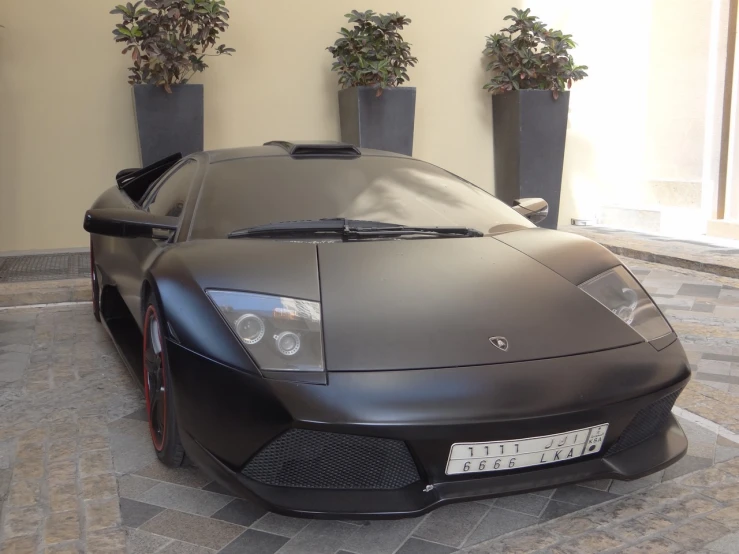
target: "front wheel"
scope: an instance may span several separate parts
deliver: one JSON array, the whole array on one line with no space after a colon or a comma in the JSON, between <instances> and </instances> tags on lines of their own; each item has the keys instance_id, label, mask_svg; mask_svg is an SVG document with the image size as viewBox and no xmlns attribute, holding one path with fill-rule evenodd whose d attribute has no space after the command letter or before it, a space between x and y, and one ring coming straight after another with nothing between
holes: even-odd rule
<instances>
[{"instance_id":1,"label":"front wheel","mask_svg":"<svg viewBox=\"0 0 739 554\"><path fill-rule=\"evenodd\" d=\"M171 381L165 342L162 333L162 319L158 308L153 300L148 303L144 320L143 345L144 386L148 421L153 445L160 461L171 467L177 467L182 464L184 457L184 449L180 441L175 416L172 398Z\"/></svg>"}]
</instances>

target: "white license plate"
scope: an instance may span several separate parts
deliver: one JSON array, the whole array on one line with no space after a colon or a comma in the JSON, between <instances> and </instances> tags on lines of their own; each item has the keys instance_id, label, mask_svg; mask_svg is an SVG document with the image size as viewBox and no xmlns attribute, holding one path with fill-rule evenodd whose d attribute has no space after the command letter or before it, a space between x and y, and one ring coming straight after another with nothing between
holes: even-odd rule
<instances>
[{"instance_id":1,"label":"white license plate","mask_svg":"<svg viewBox=\"0 0 739 554\"><path fill-rule=\"evenodd\" d=\"M609 424L603 424L598 426L552 435L514 440L473 443L454 443L451 449L446 470L447 475L496 471L500 471L541 465L564 461L600 452Z\"/></svg>"}]
</instances>

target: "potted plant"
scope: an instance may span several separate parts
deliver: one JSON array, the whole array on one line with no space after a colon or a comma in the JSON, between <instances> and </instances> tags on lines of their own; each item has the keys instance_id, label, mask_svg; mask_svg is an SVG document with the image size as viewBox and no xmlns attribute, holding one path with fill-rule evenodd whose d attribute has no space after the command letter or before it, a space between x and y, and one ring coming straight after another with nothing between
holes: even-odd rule
<instances>
[{"instance_id":1,"label":"potted plant","mask_svg":"<svg viewBox=\"0 0 739 554\"><path fill-rule=\"evenodd\" d=\"M484 88L493 94L493 122L496 195L503 201L511 202L517 198L538 197L545 199L549 205L549 217L541 226L556 228L559 208L569 101L569 89L573 82L586 77L587 66L577 66L568 51L576 45L570 36L549 28L528 10L513 9L513 14L504 18L512 21L512 25L488 37L484 55L492 58L486 69L494 73Z\"/></svg>"},{"instance_id":2,"label":"potted plant","mask_svg":"<svg viewBox=\"0 0 739 554\"><path fill-rule=\"evenodd\" d=\"M114 30L115 41L126 45L122 53L131 55L133 64L130 68L129 83L133 85L133 92L142 163L146 166L173 153L187 154L204 149L203 128L204 110L203 85L189 84L190 77L208 67L204 60L206 56L230 55L234 50L222 44L216 46L220 33L226 30L229 13L224 0L147 0L118 6L109 13L122 16L123 21Z\"/></svg>"},{"instance_id":3,"label":"potted plant","mask_svg":"<svg viewBox=\"0 0 739 554\"><path fill-rule=\"evenodd\" d=\"M411 55L409 43L404 41L399 32L412 21L400 13L377 14L370 10L363 12L355 10L345 16L354 26L351 30L342 28L334 45L327 48L334 58L332 70L339 73L339 103L342 141L359 146L391 151L408 155L412 154L414 128L416 87L399 87L409 79L407 71L409 66L414 67L418 59Z\"/></svg>"}]
</instances>

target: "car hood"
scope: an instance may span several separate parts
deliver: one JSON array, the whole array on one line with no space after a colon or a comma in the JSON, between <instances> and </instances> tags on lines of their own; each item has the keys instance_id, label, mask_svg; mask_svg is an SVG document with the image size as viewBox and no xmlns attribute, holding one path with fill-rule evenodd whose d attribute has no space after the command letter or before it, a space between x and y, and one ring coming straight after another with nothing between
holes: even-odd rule
<instances>
[{"instance_id":1,"label":"car hood","mask_svg":"<svg viewBox=\"0 0 739 554\"><path fill-rule=\"evenodd\" d=\"M318 244L318 254L326 363L328 371L397 370L482 365L567 356L626 346L644 341L635 331L577 287L578 283L620 263L597 244L569 237L565 234L534 229L494 237L399 240ZM508 349L497 348L490 337L504 337Z\"/></svg>"}]
</instances>

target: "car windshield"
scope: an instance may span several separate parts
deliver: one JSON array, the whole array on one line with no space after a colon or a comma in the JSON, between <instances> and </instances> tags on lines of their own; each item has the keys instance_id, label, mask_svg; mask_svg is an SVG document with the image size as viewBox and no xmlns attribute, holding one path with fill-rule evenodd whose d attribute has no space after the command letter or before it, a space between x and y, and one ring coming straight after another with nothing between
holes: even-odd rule
<instances>
[{"instance_id":1,"label":"car windshield","mask_svg":"<svg viewBox=\"0 0 739 554\"><path fill-rule=\"evenodd\" d=\"M420 161L397 157L365 156L350 160L328 159L294 159L282 156L224 160L210 165L197 204L190 239L223 238L234 230L279 222L336 218L377 221L410 226L468 227L488 234L502 231L510 227L531 227L535 226L490 194L432 165Z\"/></svg>"}]
</instances>

